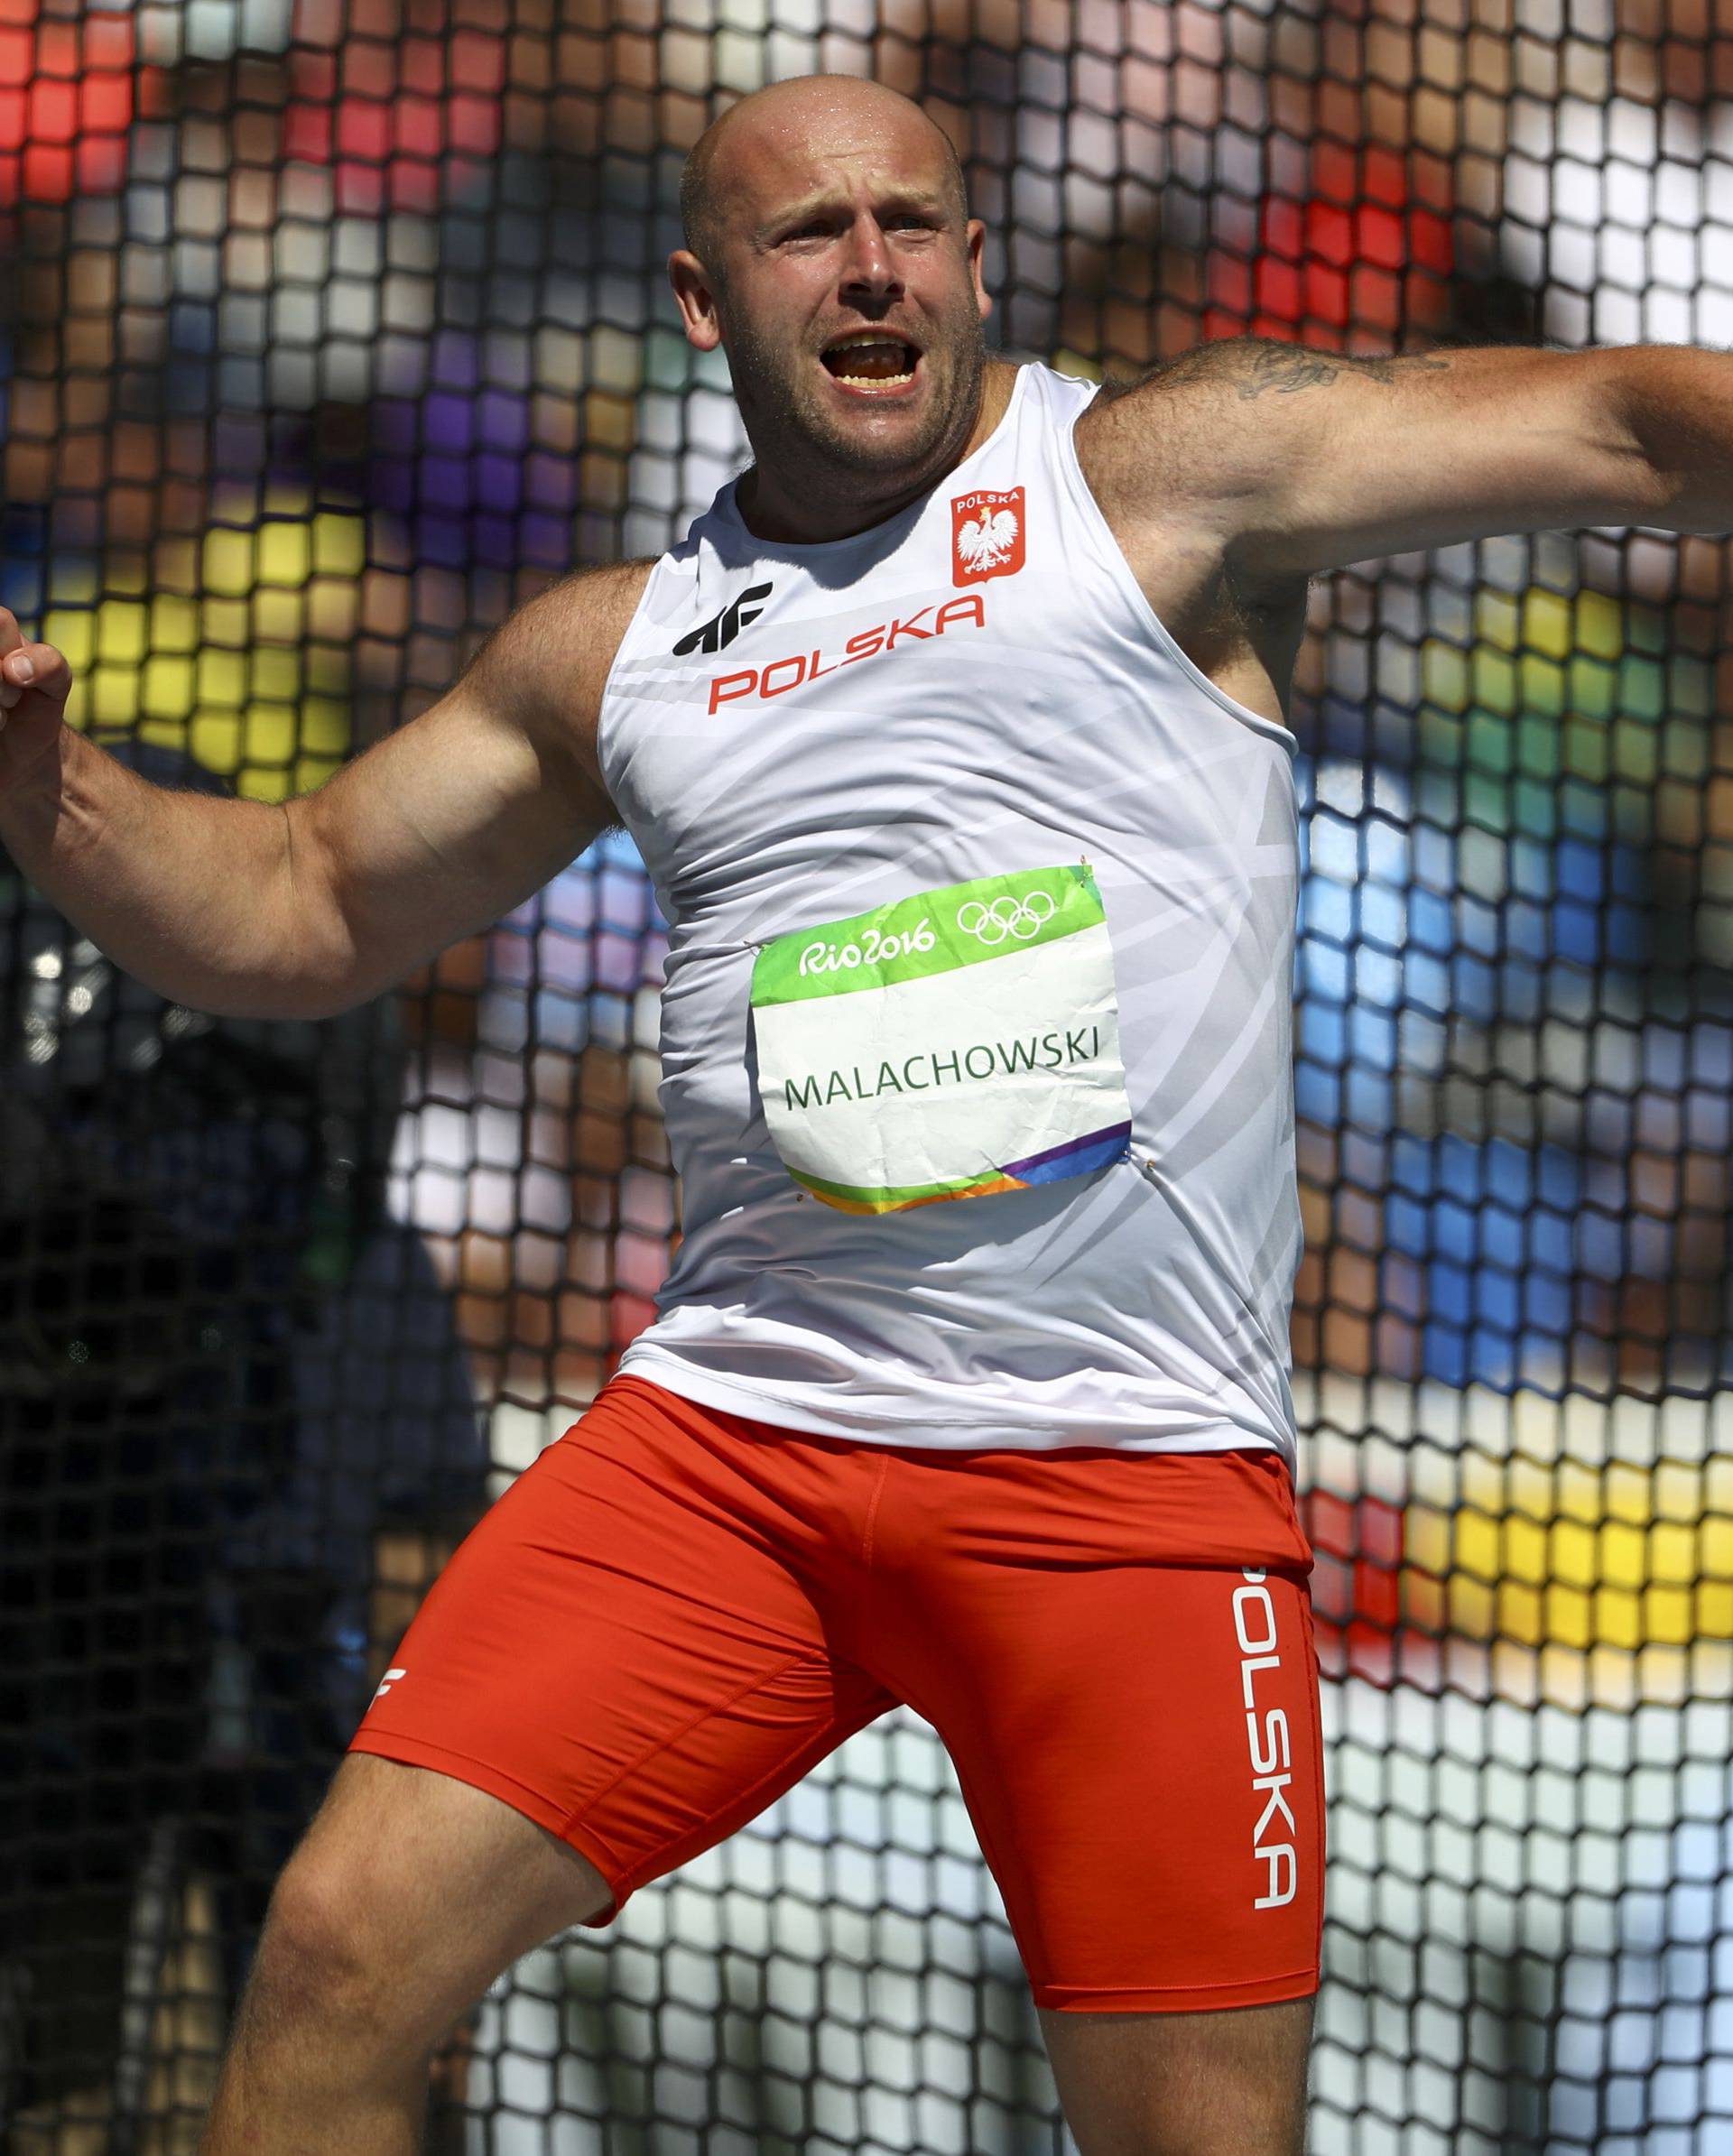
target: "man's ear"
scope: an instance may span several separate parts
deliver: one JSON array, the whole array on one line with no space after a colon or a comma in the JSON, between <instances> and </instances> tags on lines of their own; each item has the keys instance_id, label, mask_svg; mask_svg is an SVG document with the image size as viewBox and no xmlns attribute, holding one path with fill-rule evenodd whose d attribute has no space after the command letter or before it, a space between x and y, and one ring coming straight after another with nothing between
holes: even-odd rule
<instances>
[{"instance_id":1,"label":"man's ear","mask_svg":"<svg viewBox=\"0 0 1733 2156\"><path fill-rule=\"evenodd\" d=\"M721 341L717 300L713 282L697 255L681 247L669 256L668 273L688 340L698 350L707 352L716 349Z\"/></svg>"},{"instance_id":2,"label":"man's ear","mask_svg":"<svg viewBox=\"0 0 1733 2156\"><path fill-rule=\"evenodd\" d=\"M969 219L966 228L966 241L971 276L976 294L979 319L984 321L990 316L994 303L984 284L983 263L986 226L980 219Z\"/></svg>"}]
</instances>

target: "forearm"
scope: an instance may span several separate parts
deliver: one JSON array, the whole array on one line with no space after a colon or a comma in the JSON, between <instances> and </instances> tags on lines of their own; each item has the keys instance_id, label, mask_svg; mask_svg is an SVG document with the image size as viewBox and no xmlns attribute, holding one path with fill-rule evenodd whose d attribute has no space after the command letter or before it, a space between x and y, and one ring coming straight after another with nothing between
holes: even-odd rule
<instances>
[{"instance_id":1,"label":"forearm","mask_svg":"<svg viewBox=\"0 0 1733 2156\"><path fill-rule=\"evenodd\" d=\"M165 790L144 781L68 727L25 785L0 791L0 839L21 869L77 927L118 965L176 1003L209 1013L255 1017L315 1017L345 1005L341 945L318 887L298 871L293 820L286 809Z\"/></svg>"}]
</instances>

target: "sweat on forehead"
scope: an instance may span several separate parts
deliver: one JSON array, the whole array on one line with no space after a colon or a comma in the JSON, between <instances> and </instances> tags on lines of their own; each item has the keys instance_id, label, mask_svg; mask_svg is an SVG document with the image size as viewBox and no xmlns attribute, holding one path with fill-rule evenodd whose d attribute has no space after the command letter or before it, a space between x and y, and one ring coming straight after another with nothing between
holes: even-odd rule
<instances>
[{"instance_id":1,"label":"sweat on forehead","mask_svg":"<svg viewBox=\"0 0 1733 2156\"><path fill-rule=\"evenodd\" d=\"M904 174L912 187L931 178L952 198L959 218L967 214L963 173L950 139L913 100L881 84L853 77L821 74L771 85L739 100L709 127L690 153L681 176L681 208L686 245L710 267L728 198L758 155L774 163L793 164L848 147L857 152L881 142L889 153L924 161L937 152L937 171Z\"/></svg>"}]
</instances>

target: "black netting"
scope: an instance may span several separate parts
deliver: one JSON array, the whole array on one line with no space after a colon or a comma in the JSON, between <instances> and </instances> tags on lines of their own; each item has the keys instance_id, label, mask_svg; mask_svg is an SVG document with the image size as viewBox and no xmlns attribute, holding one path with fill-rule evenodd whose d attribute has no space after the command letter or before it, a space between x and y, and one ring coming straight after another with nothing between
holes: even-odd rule
<instances>
[{"instance_id":1,"label":"black netting","mask_svg":"<svg viewBox=\"0 0 1733 2156\"><path fill-rule=\"evenodd\" d=\"M1367 353L1443 339L1733 342L1733 53L1716 11L1622 0L1353 0L1287 8L1175 0L0 0L0 601L75 662L74 712L159 776L278 800L434 699L490 625L574 565L663 547L741 457L725 368L686 347L661 282L683 151L732 93L822 66L921 95L963 149L1006 345L1107 375L1242 330ZM1733 2145L1733 1478L1724 1395L1733 1106L1733 724L1721 712L1728 556L1720 541L1607 532L1455 548L1321 582L1294 699L1309 836L1296 1041L1305 1257L1294 1331L1331 1747L1333 1862L1313 2143L1334 2156L1693 2156ZM649 1312L675 1224L653 1081L660 922L629 846L607 840L518 913L374 1008L320 1028L202 1020L129 984L8 871L0 897L0 2106L30 2151L188 2150L270 1885L421 1593L468 1521L589 1398ZM615 1931L534 1955L496 1989L436 2068L439 2145L522 2156L603 2151L1052 2151L1056 2111L1012 1944L936 1740L910 1716L870 1729L733 1843L635 1898Z\"/></svg>"}]
</instances>

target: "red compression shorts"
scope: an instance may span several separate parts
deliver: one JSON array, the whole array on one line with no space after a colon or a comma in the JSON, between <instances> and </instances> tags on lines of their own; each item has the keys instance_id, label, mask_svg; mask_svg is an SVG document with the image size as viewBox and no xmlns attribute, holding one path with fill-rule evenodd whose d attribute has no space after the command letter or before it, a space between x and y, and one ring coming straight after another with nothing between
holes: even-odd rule
<instances>
[{"instance_id":1,"label":"red compression shorts","mask_svg":"<svg viewBox=\"0 0 1733 2156\"><path fill-rule=\"evenodd\" d=\"M1283 1461L1266 1450L1185 1454L902 1450L800 1434L699 1406L641 1379L621 1378L525 1472L461 1545L411 1627L351 1748L445 1772L501 1799L588 1857L613 1889L606 1923L635 1888L707 1850L755 1816L851 1734L902 1701L931 1722L945 1743L1041 2006L1078 2011L1178 2011L1286 2001L1317 1989L1322 1867L1321 1738L1306 1574L1311 1561Z\"/></svg>"}]
</instances>

